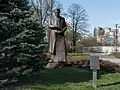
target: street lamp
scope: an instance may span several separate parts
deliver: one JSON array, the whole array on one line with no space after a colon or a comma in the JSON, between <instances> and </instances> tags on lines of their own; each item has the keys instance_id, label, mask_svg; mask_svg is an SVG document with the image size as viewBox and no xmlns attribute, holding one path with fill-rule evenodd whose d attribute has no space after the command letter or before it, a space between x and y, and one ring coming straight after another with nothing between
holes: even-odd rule
<instances>
[{"instance_id":1,"label":"street lamp","mask_svg":"<svg viewBox=\"0 0 120 90\"><path fill-rule=\"evenodd\" d=\"M115 32L115 52L117 52L117 50L118 38L117 33L118 35L118 24L115 24L116 29Z\"/></svg>"}]
</instances>

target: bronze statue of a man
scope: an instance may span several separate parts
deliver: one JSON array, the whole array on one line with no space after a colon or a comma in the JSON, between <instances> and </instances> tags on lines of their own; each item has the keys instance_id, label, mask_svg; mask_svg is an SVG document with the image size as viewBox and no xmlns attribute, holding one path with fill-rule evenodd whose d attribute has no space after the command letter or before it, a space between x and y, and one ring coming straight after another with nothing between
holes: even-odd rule
<instances>
[{"instance_id":1,"label":"bronze statue of a man","mask_svg":"<svg viewBox=\"0 0 120 90\"><path fill-rule=\"evenodd\" d=\"M66 62L67 61L66 54L67 54L66 51L65 39L64 32L66 31L67 27L66 23L64 18L60 16L60 9L56 9L55 12L55 16L50 19L49 22L50 35L49 36L49 51L51 54L51 60L54 62Z\"/></svg>"}]
</instances>

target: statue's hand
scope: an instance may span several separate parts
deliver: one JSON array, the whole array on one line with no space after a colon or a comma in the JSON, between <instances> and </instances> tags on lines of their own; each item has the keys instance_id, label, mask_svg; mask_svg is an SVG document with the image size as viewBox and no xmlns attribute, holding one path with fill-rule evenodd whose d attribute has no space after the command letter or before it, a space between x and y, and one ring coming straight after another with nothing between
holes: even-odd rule
<instances>
[{"instance_id":1,"label":"statue's hand","mask_svg":"<svg viewBox=\"0 0 120 90\"><path fill-rule=\"evenodd\" d=\"M49 25L49 28L52 29L58 29L58 27L54 25Z\"/></svg>"},{"instance_id":2,"label":"statue's hand","mask_svg":"<svg viewBox=\"0 0 120 90\"><path fill-rule=\"evenodd\" d=\"M53 25L49 25L50 28L56 27Z\"/></svg>"},{"instance_id":3,"label":"statue's hand","mask_svg":"<svg viewBox=\"0 0 120 90\"><path fill-rule=\"evenodd\" d=\"M61 31L57 31L58 34L62 32Z\"/></svg>"}]
</instances>

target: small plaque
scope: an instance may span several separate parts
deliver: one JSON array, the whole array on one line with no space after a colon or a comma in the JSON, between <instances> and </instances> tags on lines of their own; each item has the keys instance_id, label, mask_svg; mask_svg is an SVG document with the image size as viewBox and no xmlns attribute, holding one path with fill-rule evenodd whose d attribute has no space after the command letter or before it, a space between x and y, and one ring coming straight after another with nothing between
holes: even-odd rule
<instances>
[{"instance_id":1,"label":"small plaque","mask_svg":"<svg viewBox=\"0 0 120 90\"><path fill-rule=\"evenodd\" d=\"M93 55L91 55L90 58L90 69L100 69L99 58L99 56Z\"/></svg>"}]
</instances>

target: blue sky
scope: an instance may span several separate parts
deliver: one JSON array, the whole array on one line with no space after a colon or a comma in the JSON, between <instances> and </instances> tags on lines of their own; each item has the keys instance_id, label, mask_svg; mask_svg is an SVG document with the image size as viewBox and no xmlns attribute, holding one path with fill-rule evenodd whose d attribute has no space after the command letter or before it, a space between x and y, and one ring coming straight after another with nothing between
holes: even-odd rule
<instances>
[{"instance_id":1,"label":"blue sky","mask_svg":"<svg viewBox=\"0 0 120 90\"><path fill-rule=\"evenodd\" d=\"M63 7L65 11L69 8L67 7L73 3L76 3L82 5L86 10L88 15L89 15L88 19L89 17L89 22L87 22L91 25L87 28L90 30L91 33L93 31L94 27L98 27L99 26L104 27L108 27L115 28L115 25L116 23L119 24L120 27L120 0L59 0L62 5L63 3Z\"/></svg>"}]
</instances>

